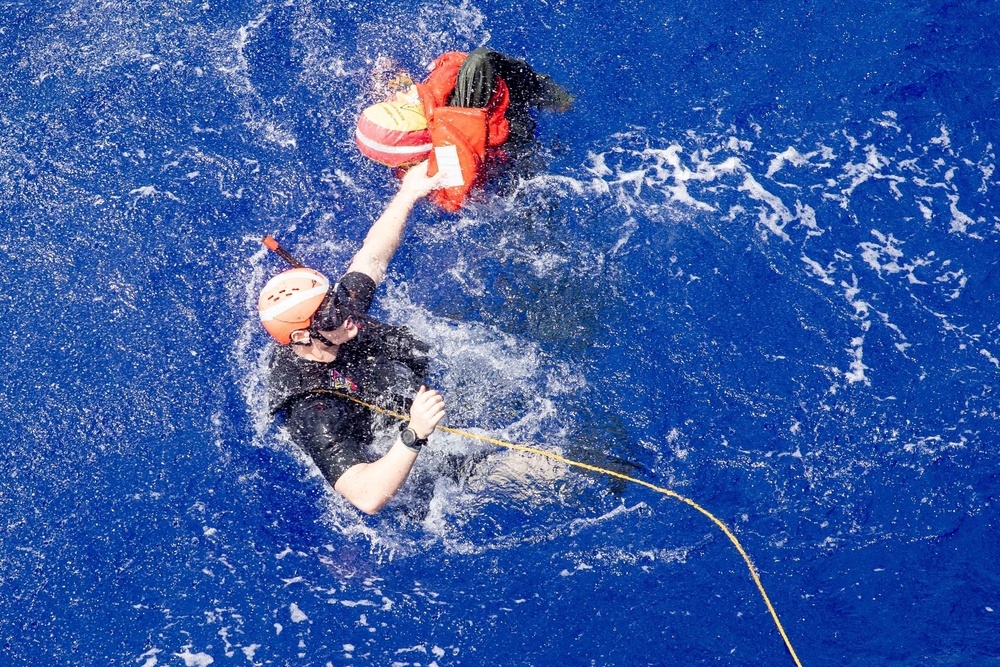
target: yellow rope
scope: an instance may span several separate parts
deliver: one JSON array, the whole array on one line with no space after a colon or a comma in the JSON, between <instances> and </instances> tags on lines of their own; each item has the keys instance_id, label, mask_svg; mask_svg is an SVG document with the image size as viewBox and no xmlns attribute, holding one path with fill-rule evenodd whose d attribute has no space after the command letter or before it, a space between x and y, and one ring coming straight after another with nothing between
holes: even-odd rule
<instances>
[{"instance_id":1,"label":"yellow rope","mask_svg":"<svg viewBox=\"0 0 1000 667\"><path fill-rule=\"evenodd\" d=\"M748 554L732 531L722 521L696 502L672 490L611 470L572 460L551 452L529 446L516 444L443 426L437 426L439 430L467 438L489 443L508 449L525 452L555 460L570 466L610 476L636 484L673 498L690 506L712 521L728 538L742 557L759 592L789 652L797 667L803 667L764 588L756 568ZM349 400L381 414L405 421L408 420L408 416L393 412L363 401L349 395L333 391L323 391Z\"/></svg>"}]
</instances>

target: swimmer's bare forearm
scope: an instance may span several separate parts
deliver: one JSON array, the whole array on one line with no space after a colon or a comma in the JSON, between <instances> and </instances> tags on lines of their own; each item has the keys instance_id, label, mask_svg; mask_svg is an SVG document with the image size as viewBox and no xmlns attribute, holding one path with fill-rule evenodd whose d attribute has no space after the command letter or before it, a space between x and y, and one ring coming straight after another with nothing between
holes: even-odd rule
<instances>
[{"instance_id":1,"label":"swimmer's bare forearm","mask_svg":"<svg viewBox=\"0 0 1000 667\"><path fill-rule=\"evenodd\" d=\"M355 271L367 274L377 285L383 282L388 265L398 248L409 216L416 202L438 187L441 177L440 173L432 177L427 175L427 162L423 162L410 169L404 177L399 191L390 202L383 213L373 224L368 233L361 248L352 260L347 272Z\"/></svg>"},{"instance_id":2,"label":"swimmer's bare forearm","mask_svg":"<svg viewBox=\"0 0 1000 667\"><path fill-rule=\"evenodd\" d=\"M396 495L405 482L418 455L403 445L402 440L398 437L387 453L375 462L358 464L345 471L334 485L334 489L342 495L356 507L367 514L376 514Z\"/></svg>"},{"instance_id":3,"label":"swimmer's bare forearm","mask_svg":"<svg viewBox=\"0 0 1000 667\"><path fill-rule=\"evenodd\" d=\"M376 514L397 494L406 481L418 454L403 444L398 436L389 451L375 462L357 464L347 469L335 483L334 489L360 510L368 514ZM431 435L445 415L445 403L439 392L421 386L415 396L411 406L409 427L421 438L425 439Z\"/></svg>"}]
</instances>

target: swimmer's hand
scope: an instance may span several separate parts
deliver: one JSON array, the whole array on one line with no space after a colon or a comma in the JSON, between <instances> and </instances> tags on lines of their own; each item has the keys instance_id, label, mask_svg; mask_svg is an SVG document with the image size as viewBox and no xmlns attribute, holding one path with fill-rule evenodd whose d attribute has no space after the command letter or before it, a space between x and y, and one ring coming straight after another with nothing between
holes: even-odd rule
<instances>
[{"instance_id":1,"label":"swimmer's hand","mask_svg":"<svg viewBox=\"0 0 1000 667\"><path fill-rule=\"evenodd\" d=\"M445 415L445 403L443 398L437 390L429 390L422 385L414 397L410 411L410 419L409 426L420 439L425 439L432 434Z\"/></svg>"},{"instance_id":2,"label":"swimmer's hand","mask_svg":"<svg viewBox=\"0 0 1000 667\"><path fill-rule=\"evenodd\" d=\"M428 161L425 160L409 168L403 176L399 194L406 196L415 201L425 196L434 190L441 188L444 176L440 171L433 176L428 176Z\"/></svg>"}]
</instances>

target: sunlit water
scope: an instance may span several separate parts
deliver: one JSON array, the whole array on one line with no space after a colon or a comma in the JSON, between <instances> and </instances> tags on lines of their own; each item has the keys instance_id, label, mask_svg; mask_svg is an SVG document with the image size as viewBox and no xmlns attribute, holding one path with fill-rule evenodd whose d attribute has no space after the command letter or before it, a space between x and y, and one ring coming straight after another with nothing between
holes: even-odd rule
<instances>
[{"instance_id":1,"label":"sunlit water","mask_svg":"<svg viewBox=\"0 0 1000 667\"><path fill-rule=\"evenodd\" d=\"M907 3L752 6L742 3L425 3L411 6L333 2L165 4L143 2L0 4L0 242L4 339L0 567L4 665L542 665L793 664L738 554L711 522L673 500L547 460L450 435L438 435L399 498L380 516L365 519L336 496L265 414L265 338L253 314L258 289L281 265L258 244L266 232L330 275L342 271L395 186L384 169L361 158L353 146L352 123L373 97L370 69L382 57L417 72L441 51L486 45L527 59L575 92L572 112L539 115L539 161L454 216L420 206L377 300L376 316L409 326L436 350L430 379L448 398L448 425L512 442L525 443L678 490L723 519L746 545L804 665L994 665L1000 657L995 379L1000 367L995 152L997 10L990 4Z\"/></svg>"}]
</instances>

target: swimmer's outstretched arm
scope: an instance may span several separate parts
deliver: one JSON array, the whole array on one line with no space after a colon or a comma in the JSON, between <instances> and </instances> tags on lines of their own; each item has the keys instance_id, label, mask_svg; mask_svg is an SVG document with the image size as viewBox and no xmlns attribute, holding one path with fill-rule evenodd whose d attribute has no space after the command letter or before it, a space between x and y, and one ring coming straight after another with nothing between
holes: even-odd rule
<instances>
[{"instance_id":1,"label":"swimmer's outstretched arm","mask_svg":"<svg viewBox=\"0 0 1000 667\"><path fill-rule=\"evenodd\" d=\"M374 462L357 464L347 469L336 482L333 488L359 509L368 514L376 514L396 495L405 482L418 455L403 444L398 435L390 450L381 458ZM415 396L410 411L410 426L419 438L427 438L436 428L445 415L445 403L439 392L421 387Z\"/></svg>"},{"instance_id":2,"label":"swimmer's outstretched arm","mask_svg":"<svg viewBox=\"0 0 1000 667\"><path fill-rule=\"evenodd\" d=\"M368 233L361 248L352 259L348 272L355 271L369 275L378 286L384 278L388 264L399 247L408 217L416 202L440 186L444 174L440 172L434 176L427 176L427 161L411 167L403 177L400 189L390 202L383 213L373 224Z\"/></svg>"}]
</instances>

